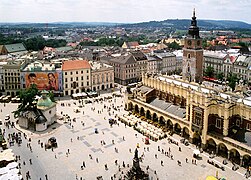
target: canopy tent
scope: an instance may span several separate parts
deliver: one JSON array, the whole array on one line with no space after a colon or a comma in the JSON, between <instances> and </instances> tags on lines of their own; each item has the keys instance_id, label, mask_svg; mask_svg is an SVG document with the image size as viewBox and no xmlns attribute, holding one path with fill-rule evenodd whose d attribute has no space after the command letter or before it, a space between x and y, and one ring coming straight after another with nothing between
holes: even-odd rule
<instances>
[{"instance_id":1,"label":"canopy tent","mask_svg":"<svg viewBox=\"0 0 251 180\"><path fill-rule=\"evenodd\" d=\"M196 149L196 150L193 151L193 154L198 155L200 154L200 151Z\"/></svg>"}]
</instances>

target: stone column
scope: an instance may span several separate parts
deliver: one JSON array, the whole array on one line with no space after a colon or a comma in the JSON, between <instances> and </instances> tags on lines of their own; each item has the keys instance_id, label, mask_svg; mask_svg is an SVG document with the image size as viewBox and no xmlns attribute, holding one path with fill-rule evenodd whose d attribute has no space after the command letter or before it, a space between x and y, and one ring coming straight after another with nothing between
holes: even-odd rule
<instances>
[{"instance_id":1,"label":"stone column","mask_svg":"<svg viewBox=\"0 0 251 180\"><path fill-rule=\"evenodd\" d=\"M175 125L173 125L173 132L175 132Z\"/></svg>"},{"instance_id":2,"label":"stone column","mask_svg":"<svg viewBox=\"0 0 251 180\"><path fill-rule=\"evenodd\" d=\"M228 108L229 104L225 104L224 116L223 129L223 135L226 136L228 135L229 121L229 112Z\"/></svg>"},{"instance_id":3,"label":"stone column","mask_svg":"<svg viewBox=\"0 0 251 180\"><path fill-rule=\"evenodd\" d=\"M209 114L208 109L204 109L203 125L202 136L202 144L206 145L207 141L207 137L208 123L208 116Z\"/></svg>"},{"instance_id":4,"label":"stone column","mask_svg":"<svg viewBox=\"0 0 251 180\"><path fill-rule=\"evenodd\" d=\"M219 146L220 145L216 145L216 156L218 154Z\"/></svg>"},{"instance_id":5,"label":"stone column","mask_svg":"<svg viewBox=\"0 0 251 180\"><path fill-rule=\"evenodd\" d=\"M240 156L240 166L243 166L243 156Z\"/></svg>"},{"instance_id":6,"label":"stone column","mask_svg":"<svg viewBox=\"0 0 251 180\"><path fill-rule=\"evenodd\" d=\"M182 138L183 136L183 129L181 127L181 134L180 132Z\"/></svg>"},{"instance_id":7,"label":"stone column","mask_svg":"<svg viewBox=\"0 0 251 180\"><path fill-rule=\"evenodd\" d=\"M230 160L230 150L228 150L228 160Z\"/></svg>"}]
</instances>

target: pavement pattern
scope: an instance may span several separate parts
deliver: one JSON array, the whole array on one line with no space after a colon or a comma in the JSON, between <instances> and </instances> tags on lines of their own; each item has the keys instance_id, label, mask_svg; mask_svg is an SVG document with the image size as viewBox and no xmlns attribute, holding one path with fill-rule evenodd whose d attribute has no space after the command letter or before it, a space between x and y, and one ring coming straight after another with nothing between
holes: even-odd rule
<instances>
[{"instance_id":1,"label":"pavement pattern","mask_svg":"<svg viewBox=\"0 0 251 180\"><path fill-rule=\"evenodd\" d=\"M136 131L131 127L126 126L120 122L111 126L108 122L109 117L116 119L117 115L128 114L124 109L124 97L117 97L110 100L86 104L81 108L79 113L75 113L74 109L78 108L79 102L71 99L63 98L57 101L57 115L68 114L72 121L58 120L44 132L34 132L20 128L17 124L14 129L1 124L1 128L5 130L5 137L7 138L9 133L18 132L22 132L23 143L19 146L16 144L10 147L16 155L22 157L17 161L22 166L20 170L24 178L27 171L29 171L32 180L48 179L53 180L72 180L76 179L95 180L101 176L104 180L119 179L116 175L123 164L131 166L135 148L139 143L139 155L143 161L141 163L143 171L148 165L151 171L156 171L156 179L163 180L177 180L181 179L190 180L204 180L209 175L214 175L218 174L218 177L224 177L230 180L236 180L247 179L244 177L245 169L241 168L236 171L231 170L232 166L230 162L225 166L225 172L207 163L209 155L203 151L201 160L197 160L196 165L192 163L193 157L193 150L197 148L191 144L187 147L179 142L179 146L169 143L166 138L155 142L151 140L149 145L144 144L144 136ZM12 111L16 109L18 104L11 103L0 104L1 113L0 118L4 123L4 116L11 113L11 121L15 121ZM58 143L58 147L53 149L46 149L41 147L41 142L46 143L50 137L56 137ZM220 164L224 160L220 156L213 159ZM179 141L182 138L175 134L172 136ZM107 97L112 93L104 93L100 97ZM33 164L28 163L30 158ZM114 105L118 110L112 109ZM60 106L63 102L66 106ZM97 127L98 133L94 132ZM177 161L182 162L179 166ZM76 118L74 123L73 118ZM181 151L178 150L181 146ZM27 140L31 138L30 142ZM173 159L169 156L172 155ZM26 139L24 137L25 133ZM30 147L32 148L32 153Z\"/></svg>"}]
</instances>

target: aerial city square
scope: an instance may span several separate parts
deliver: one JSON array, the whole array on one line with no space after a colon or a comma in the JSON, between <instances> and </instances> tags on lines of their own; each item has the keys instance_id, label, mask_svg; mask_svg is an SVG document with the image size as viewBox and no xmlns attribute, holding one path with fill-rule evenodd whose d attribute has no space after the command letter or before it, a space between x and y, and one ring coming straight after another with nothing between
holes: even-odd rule
<instances>
[{"instance_id":1,"label":"aerial city square","mask_svg":"<svg viewBox=\"0 0 251 180\"><path fill-rule=\"evenodd\" d=\"M73 6L68 2L57 2L51 0L22 2L14 7L35 13L33 18L23 11L14 11L21 16L10 16L0 22L0 180L127 180L232 180L251 179L251 90L249 82L251 82L251 24L245 23L251 21L243 16L240 22L238 14L232 17L236 20L203 20L207 19L227 19L228 11L221 15L214 16L214 9L209 2L199 2L196 6L192 3L186 1L179 7L185 11L174 14L182 19L155 16L160 21L154 21L142 17L148 17L147 13L143 16L141 8L133 21L134 12L129 13L127 21L117 18L123 15L112 4L123 6L122 10L139 4L127 2L121 4L117 2L105 4L91 2L72 0ZM89 20L77 11L69 20L71 9L89 5ZM243 5L250 6L248 1L234 7L227 1L218 7L228 5L232 8L243 8L243 15L246 11ZM58 12L63 9L67 16L56 15L51 20L45 18L52 17L50 11ZM34 11L40 7L48 12L48 17L43 12L38 16ZM211 16L205 16L209 8L202 7L203 3L212 8ZM111 8L115 16L111 20L108 12ZM9 3L4 1L3 7L12 8ZM50 8L52 4L58 7L58 11ZM96 15L99 9L104 15ZM200 5L199 16L196 8ZM161 0L160 4L169 5ZM142 6L146 11L149 6ZM79 3L79 7L75 7L75 3ZM91 13L92 8L95 13Z\"/></svg>"}]
</instances>

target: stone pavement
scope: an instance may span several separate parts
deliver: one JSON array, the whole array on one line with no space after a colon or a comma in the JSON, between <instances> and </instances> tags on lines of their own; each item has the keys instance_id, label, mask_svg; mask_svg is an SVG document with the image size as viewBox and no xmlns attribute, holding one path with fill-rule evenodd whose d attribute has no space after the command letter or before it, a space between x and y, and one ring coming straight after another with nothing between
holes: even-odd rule
<instances>
[{"instance_id":1,"label":"stone pavement","mask_svg":"<svg viewBox=\"0 0 251 180\"><path fill-rule=\"evenodd\" d=\"M186 146L180 143L181 153L177 145L171 144L165 139L156 142L150 141L150 145L144 145L144 136L135 131L132 127L126 126L120 122L116 125L110 126L108 122L108 118L115 118L115 115L129 114L124 109L124 99L119 97L108 101L88 104L86 104L80 109L81 113L75 113L74 109L78 107L78 100L65 99L58 102L57 107L58 115L67 114L72 118L76 118L76 122L71 121L66 123L62 120L58 120L58 123L51 126L46 132L40 133L36 133L21 129L17 125L17 128L32 138L31 142L33 153L27 152L26 147L27 140L19 147L16 145L11 147L15 153L22 156L28 161L29 156L36 162L36 165L22 166L21 170L23 175L29 169L32 179L45 179L45 174L48 174L48 179L57 180L66 180L77 179L95 180L98 176L102 176L104 180L109 180L113 175L118 173L119 165L122 167L123 162L131 166L135 148L139 143L139 154L142 158L141 164L144 168L149 165L150 169L157 172L157 175L160 180L177 179L196 180L194 179L203 180L209 175L215 175L217 170L220 177L225 177L228 179L245 179L243 175L245 171L243 168L233 172L229 163L224 172L207 163L208 154L202 153L202 160L197 160L197 165L191 164L193 151L196 148L192 145ZM58 148L45 150L38 143L38 139L45 144L50 137L56 137L58 144ZM4 108L2 103L0 107L5 112L0 114L0 118L4 119L5 114L10 114L18 105L9 103ZM165 152L169 152L169 148L173 156L173 160L158 150L158 146ZM116 106L120 107L120 111L116 111L112 109L112 103ZM107 107L111 107L110 113L104 107L104 103ZM222 163L222 158L218 157L214 159ZM70 106L61 106L61 103L70 104ZM174 138L180 140L180 136L174 135ZM96 127L99 133L93 132ZM6 127L2 126L7 132L9 131ZM101 94L102 98L108 94ZM177 164L178 159L182 165ZM188 163L184 160L188 157ZM115 166L115 160L119 162ZM14 120L13 114L10 119ZM108 170L104 169L107 164ZM85 166L82 171L83 162ZM160 164L162 159L163 165ZM69 154L67 154L69 148Z\"/></svg>"}]
</instances>

